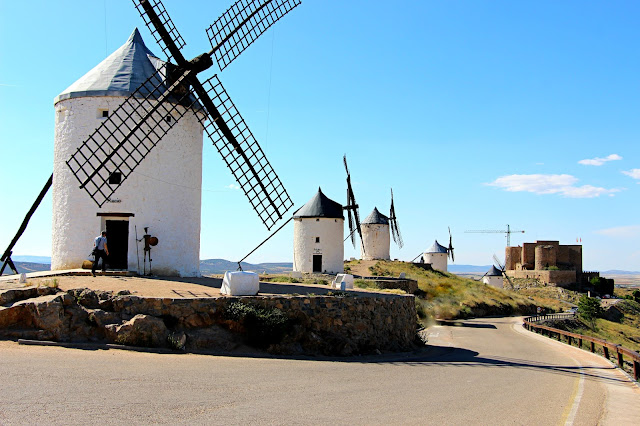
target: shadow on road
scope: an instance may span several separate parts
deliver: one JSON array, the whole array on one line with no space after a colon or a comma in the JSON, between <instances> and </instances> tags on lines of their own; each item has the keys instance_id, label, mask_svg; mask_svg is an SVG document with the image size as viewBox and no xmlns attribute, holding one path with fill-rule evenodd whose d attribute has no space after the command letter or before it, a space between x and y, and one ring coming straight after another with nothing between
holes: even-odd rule
<instances>
[{"instance_id":1,"label":"shadow on road","mask_svg":"<svg viewBox=\"0 0 640 426\"><path fill-rule=\"evenodd\" d=\"M466 322L458 320L437 320L438 325L447 326L460 327L473 328L496 329L498 328L494 324L486 323L470 322Z\"/></svg>"}]
</instances>

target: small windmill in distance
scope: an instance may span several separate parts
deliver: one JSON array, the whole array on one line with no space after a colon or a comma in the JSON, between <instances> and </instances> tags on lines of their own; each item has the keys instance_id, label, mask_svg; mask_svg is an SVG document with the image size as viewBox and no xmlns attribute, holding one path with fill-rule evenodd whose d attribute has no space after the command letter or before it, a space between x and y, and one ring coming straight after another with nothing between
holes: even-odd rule
<instances>
[{"instance_id":1,"label":"small windmill in distance","mask_svg":"<svg viewBox=\"0 0 640 426\"><path fill-rule=\"evenodd\" d=\"M513 283L510 278L506 273L505 268L505 264L501 262L495 254L493 256L494 264L488 272L482 277L482 281L486 284L491 285L498 288L504 288L504 280L505 278L510 285L513 289Z\"/></svg>"},{"instance_id":2,"label":"small windmill in distance","mask_svg":"<svg viewBox=\"0 0 640 426\"><path fill-rule=\"evenodd\" d=\"M364 260L373 260L377 259L386 260L390 260L390 244L391 236L400 249L403 245L402 237L398 226L393 197L393 192L391 189L391 203L389 216L382 215L375 206L373 210L361 223L362 238L362 247L361 258Z\"/></svg>"}]
</instances>

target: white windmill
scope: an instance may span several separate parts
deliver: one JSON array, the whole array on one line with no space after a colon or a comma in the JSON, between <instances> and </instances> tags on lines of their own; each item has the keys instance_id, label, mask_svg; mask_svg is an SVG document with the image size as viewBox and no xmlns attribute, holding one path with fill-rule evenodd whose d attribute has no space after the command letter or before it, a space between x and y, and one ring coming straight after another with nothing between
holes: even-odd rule
<instances>
[{"instance_id":1,"label":"white windmill","mask_svg":"<svg viewBox=\"0 0 640 426\"><path fill-rule=\"evenodd\" d=\"M294 255L293 270L298 272L315 273L325 273L335 274L344 272L344 217L342 205L328 198L319 188L317 193L303 206L293 214L294 224Z\"/></svg>"},{"instance_id":2,"label":"white windmill","mask_svg":"<svg viewBox=\"0 0 640 426\"><path fill-rule=\"evenodd\" d=\"M222 70L271 25L299 4L296 0L250 0L231 6L207 31L213 49L191 60L185 60L181 51L184 43L160 0L135 0L135 5L164 52L175 64L158 59L145 45L136 29L126 43L58 96L55 101L56 115L53 185L53 236L52 269L79 268L91 248L92 240L102 230L106 230L110 252L109 264L114 269L139 270L137 260L137 228L147 228L160 241L152 256L155 274L191 276L199 274L203 130L208 135L264 224L270 229L293 204L263 152L216 75L204 81L199 81L198 74L213 66L213 55Z\"/></svg>"},{"instance_id":3,"label":"white windmill","mask_svg":"<svg viewBox=\"0 0 640 426\"><path fill-rule=\"evenodd\" d=\"M362 240L361 256L363 260L373 260L377 259L390 260L390 241L392 236L394 241L401 249L403 245L402 237L398 226L393 197L393 191L391 191L391 203L389 216L386 216L379 212L377 208L361 222Z\"/></svg>"}]
</instances>

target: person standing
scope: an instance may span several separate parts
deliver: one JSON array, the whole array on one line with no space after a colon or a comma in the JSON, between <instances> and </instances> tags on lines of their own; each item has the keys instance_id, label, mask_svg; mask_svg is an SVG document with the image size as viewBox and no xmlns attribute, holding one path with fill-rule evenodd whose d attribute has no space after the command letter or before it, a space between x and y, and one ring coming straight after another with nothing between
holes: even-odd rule
<instances>
[{"instance_id":1,"label":"person standing","mask_svg":"<svg viewBox=\"0 0 640 426\"><path fill-rule=\"evenodd\" d=\"M96 237L94 241L94 254L95 258L92 267L92 274L95 278L95 272L100 258L102 258L102 272L106 272L106 260L109 253L107 244L106 231L102 231L100 236Z\"/></svg>"}]
</instances>

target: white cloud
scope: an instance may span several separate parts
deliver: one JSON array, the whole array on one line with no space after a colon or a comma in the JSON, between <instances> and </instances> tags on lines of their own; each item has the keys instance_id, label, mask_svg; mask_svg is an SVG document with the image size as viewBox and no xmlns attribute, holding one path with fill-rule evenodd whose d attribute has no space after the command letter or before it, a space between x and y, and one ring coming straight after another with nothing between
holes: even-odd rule
<instances>
[{"instance_id":1,"label":"white cloud","mask_svg":"<svg viewBox=\"0 0 640 426\"><path fill-rule=\"evenodd\" d=\"M233 190L238 190L241 188L237 185L233 184L228 184L230 185L225 186L225 188Z\"/></svg>"},{"instance_id":2,"label":"white cloud","mask_svg":"<svg viewBox=\"0 0 640 426\"><path fill-rule=\"evenodd\" d=\"M622 171L622 173L634 179L639 179L640 181L640 169L632 169L628 171ZM640 185L640 182L638 182L639 183Z\"/></svg>"},{"instance_id":3,"label":"white cloud","mask_svg":"<svg viewBox=\"0 0 640 426\"><path fill-rule=\"evenodd\" d=\"M640 225L631 225L629 226L623 226L604 229L595 231L596 234L598 234L610 237L621 238L636 238L640 236Z\"/></svg>"},{"instance_id":4,"label":"white cloud","mask_svg":"<svg viewBox=\"0 0 640 426\"><path fill-rule=\"evenodd\" d=\"M612 196L621 189L607 189L590 185L574 186L579 181L576 177L567 174L551 175L540 174L520 175L514 174L500 177L487 185L498 187L506 191L513 192L529 192L537 194L559 194L565 197L572 198L592 198L607 195Z\"/></svg>"},{"instance_id":5,"label":"white cloud","mask_svg":"<svg viewBox=\"0 0 640 426\"><path fill-rule=\"evenodd\" d=\"M616 154L612 154L608 156L603 158L598 157L591 159L584 159L577 162L580 164L585 165L596 166L600 166L604 164L606 162L617 160L622 160L621 156Z\"/></svg>"}]
</instances>

